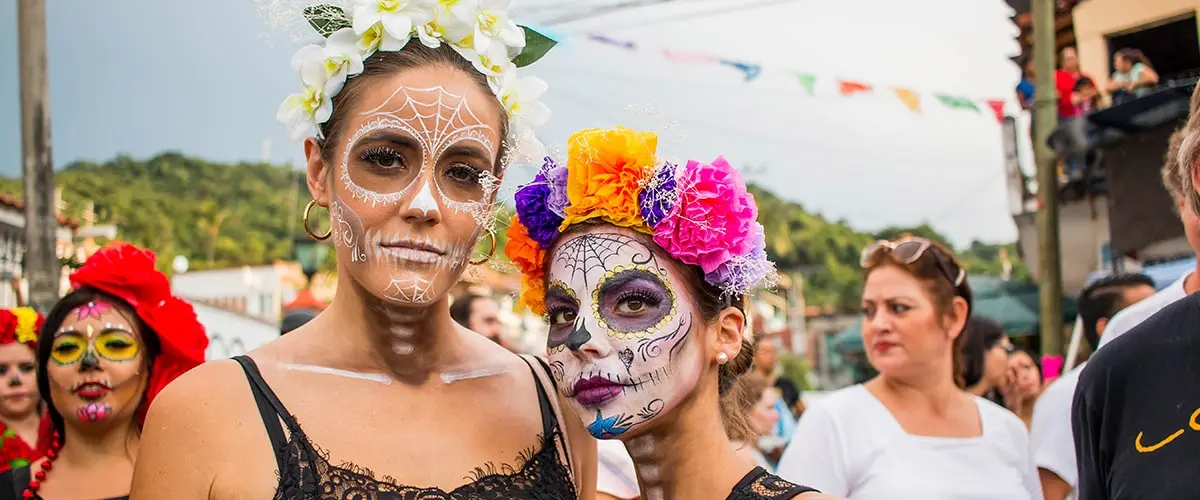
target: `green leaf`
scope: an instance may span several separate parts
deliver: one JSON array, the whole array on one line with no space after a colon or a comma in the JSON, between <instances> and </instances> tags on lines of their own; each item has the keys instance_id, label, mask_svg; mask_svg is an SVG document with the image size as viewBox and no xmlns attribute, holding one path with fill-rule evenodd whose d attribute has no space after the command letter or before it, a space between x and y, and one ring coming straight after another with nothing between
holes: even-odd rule
<instances>
[{"instance_id":1,"label":"green leaf","mask_svg":"<svg viewBox=\"0 0 1200 500\"><path fill-rule=\"evenodd\" d=\"M520 26L525 32L526 43L522 51L512 60L516 67L525 67L539 60L551 49L557 44L557 42L542 34L526 26Z\"/></svg>"},{"instance_id":2,"label":"green leaf","mask_svg":"<svg viewBox=\"0 0 1200 500\"><path fill-rule=\"evenodd\" d=\"M327 38L335 32L343 28L351 27L351 24L344 10L336 6L323 4L305 7L303 13L308 22L318 33Z\"/></svg>"}]
</instances>

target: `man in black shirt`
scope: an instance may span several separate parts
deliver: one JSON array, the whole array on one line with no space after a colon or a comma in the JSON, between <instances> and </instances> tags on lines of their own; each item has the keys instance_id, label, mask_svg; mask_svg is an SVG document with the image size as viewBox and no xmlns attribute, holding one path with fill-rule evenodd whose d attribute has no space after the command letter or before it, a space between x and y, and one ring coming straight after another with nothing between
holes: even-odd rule
<instances>
[{"instance_id":1,"label":"man in black shirt","mask_svg":"<svg viewBox=\"0 0 1200 500\"><path fill-rule=\"evenodd\" d=\"M1200 294L1194 294L1172 304L1097 352L1084 368L1075 394L1072 423L1079 476L1079 499L1084 500L1178 500L1200 498L1200 383Z\"/></svg>"},{"instance_id":2,"label":"man in black shirt","mask_svg":"<svg viewBox=\"0 0 1200 500\"><path fill-rule=\"evenodd\" d=\"M1200 294L1193 294L1178 300L1097 350L1081 373L1072 408L1072 425L1079 479L1080 500L1176 500L1200 498ZM1171 139L1163 174L1165 185L1183 188L1171 196L1186 198L1178 201L1184 220L1200 215L1200 192L1196 183L1200 161L1200 85L1192 94L1188 123ZM1200 237L1185 224L1185 232L1193 249L1200 251Z\"/></svg>"}]
</instances>

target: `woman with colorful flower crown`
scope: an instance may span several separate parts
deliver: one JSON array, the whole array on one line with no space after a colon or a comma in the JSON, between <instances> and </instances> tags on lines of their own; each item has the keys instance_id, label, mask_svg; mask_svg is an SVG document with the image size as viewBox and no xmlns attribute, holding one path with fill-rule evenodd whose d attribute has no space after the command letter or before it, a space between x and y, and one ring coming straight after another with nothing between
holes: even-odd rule
<instances>
[{"instance_id":1,"label":"woman with colorful flower crown","mask_svg":"<svg viewBox=\"0 0 1200 500\"><path fill-rule=\"evenodd\" d=\"M97 252L69 277L73 291L61 299L48 314L37 342L37 386L45 399L53 426L51 445L43 458L0 474L0 499L128 499L145 413L162 389L180 375L203 362L208 339L191 305L171 295L169 280L155 269L154 253L120 243Z\"/></svg>"},{"instance_id":2,"label":"woman with colorful flower crown","mask_svg":"<svg viewBox=\"0 0 1200 500\"><path fill-rule=\"evenodd\" d=\"M0 394L0 470L28 465L32 461L44 456L52 443L53 427L48 415L44 410L36 382L36 364L37 336L45 318L29 307L19 308L0 310Z\"/></svg>"},{"instance_id":3,"label":"woman with colorful flower crown","mask_svg":"<svg viewBox=\"0 0 1200 500\"><path fill-rule=\"evenodd\" d=\"M745 326L744 295L775 273L766 256L762 226L756 221L757 208L739 173L720 157L708 164L689 160L683 167L656 159L657 138L654 134L621 128L584 130L568 139L566 166L559 166L549 157L536 179L516 192L516 214L508 230L507 256L523 270L521 303L549 317L548 356L552 374L572 410L595 438L622 440L634 462L643 499L748 499L821 497L816 490L782 481L738 453L732 441L754 442L743 412L726 395L750 366L754 348ZM729 420L735 432L726 433L724 421Z\"/></svg>"},{"instance_id":4,"label":"woman with colorful flower crown","mask_svg":"<svg viewBox=\"0 0 1200 500\"><path fill-rule=\"evenodd\" d=\"M314 239L333 239L338 263L336 298L310 322L245 356L207 364L166 392L150 414L151 426L135 478L134 499L521 499L566 500L594 496L595 442L576 419L564 419L546 366L534 357L521 357L455 323L450 314L450 291L470 263L481 264L491 255L471 257L482 236L494 243L488 224L508 155L530 135L531 120L545 111L524 92L545 87L515 78L516 67L537 58L541 38L509 21L505 0L455 1L351 1L345 9L324 5L307 10L316 28L329 35L325 45L303 47L293 60L306 91L288 98L279 112L304 139L311 203L330 209L331 231L325 234L305 224Z\"/></svg>"}]
</instances>

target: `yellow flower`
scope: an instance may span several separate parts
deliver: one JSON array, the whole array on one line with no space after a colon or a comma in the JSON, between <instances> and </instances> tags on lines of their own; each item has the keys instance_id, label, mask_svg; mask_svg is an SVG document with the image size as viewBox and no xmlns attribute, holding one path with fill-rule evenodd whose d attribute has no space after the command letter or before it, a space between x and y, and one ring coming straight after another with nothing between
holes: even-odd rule
<instances>
[{"instance_id":1,"label":"yellow flower","mask_svg":"<svg viewBox=\"0 0 1200 500\"><path fill-rule=\"evenodd\" d=\"M568 139L568 164L567 195L570 202L559 230L564 230L570 225L595 218L600 218L615 225L648 231L641 217L638 196L645 181L651 174L656 161L657 135L650 132L637 131L622 127L611 129L591 129L578 132Z\"/></svg>"},{"instance_id":2,"label":"yellow flower","mask_svg":"<svg viewBox=\"0 0 1200 500\"><path fill-rule=\"evenodd\" d=\"M11 310L18 319L16 331L16 338L19 343L23 343L36 342L38 337L37 327L39 315L34 309L27 307L18 307Z\"/></svg>"}]
</instances>

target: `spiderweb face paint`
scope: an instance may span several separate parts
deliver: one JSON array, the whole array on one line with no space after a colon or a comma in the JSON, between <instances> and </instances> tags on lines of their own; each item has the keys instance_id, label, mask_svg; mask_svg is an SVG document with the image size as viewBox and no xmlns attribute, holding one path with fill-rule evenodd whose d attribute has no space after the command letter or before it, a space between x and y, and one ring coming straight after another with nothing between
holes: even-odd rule
<instances>
[{"instance_id":1,"label":"spiderweb face paint","mask_svg":"<svg viewBox=\"0 0 1200 500\"><path fill-rule=\"evenodd\" d=\"M550 321L548 356L552 373L574 412L583 420L592 436L603 439L618 438L646 424L678 405L695 386L702 368L701 351L689 340L694 326L694 308L682 296L683 282L666 263L628 230L605 225L566 238L550 257L546 303Z\"/></svg>"},{"instance_id":2,"label":"spiderweb face paint","mask_svg":"<svg viewBox=\"0 0 1200 500\"><path fill-rule=\"evenodd\" d=\"M465 269L470 256L491 218L499 180L494 170L500 150L499 113L493 99L462 73L444 69L417 68L364 87L357 101L359 108L344 125L344 143L338 154L335 197L330 206L332 228L340 260L370 293L395 304L427 305L444 297Z\"/></svg>"}]
</instances>

